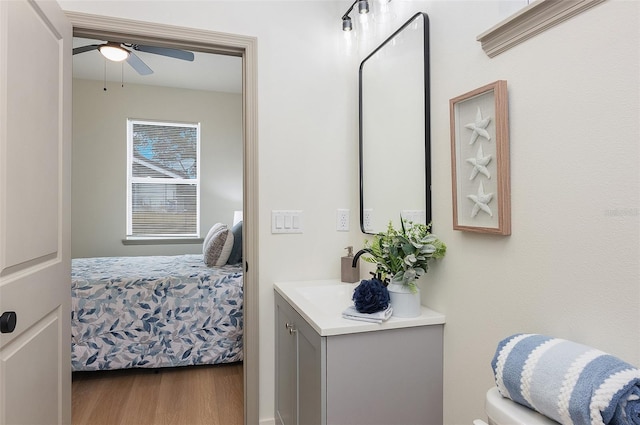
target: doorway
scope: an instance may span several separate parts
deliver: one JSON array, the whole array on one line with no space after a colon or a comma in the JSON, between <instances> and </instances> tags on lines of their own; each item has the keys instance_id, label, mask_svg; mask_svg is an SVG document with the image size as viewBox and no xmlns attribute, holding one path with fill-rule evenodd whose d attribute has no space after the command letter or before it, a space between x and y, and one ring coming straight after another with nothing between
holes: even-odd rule
<instances>
[{"instance_id":1,"label":"doorway","mask_svg":"<svg viewBox=\"0 0 640 425\"><path fill-rule=\"evenodd\" d=\"M228 54L242 57L243 88L242 92L243 108L243 204L244 212L243 223L244 295L244 360L243 364L244 386L244 424L258 423L259 410L258 387L259 370L258 355L259 342L258 337L258 181L257 156L257 42L256 38L180 27L72 12L66 12L67 16L71 22L74 30L74 37L117 40L124 38L130 42L142 44L161 45L165 47L210 53Z\"/></svg>"}]
</instances>

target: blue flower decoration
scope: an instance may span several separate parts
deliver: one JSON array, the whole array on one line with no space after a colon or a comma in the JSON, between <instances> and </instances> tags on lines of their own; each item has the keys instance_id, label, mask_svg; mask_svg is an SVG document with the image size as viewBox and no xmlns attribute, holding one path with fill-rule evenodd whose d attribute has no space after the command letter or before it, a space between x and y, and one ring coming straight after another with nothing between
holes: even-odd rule
<instances>
[{"instance_id":1,"label":"blue flower decoration","mask_svg":"<svg viewBox=\"0 0 640 425\"><path fill-rule=\"evenodd\" d=\"M372 279L370 280L362 280L360 284L356 287L352 298L354 302L356 310L360 313L373 313L384 310L388 307L390 299L388 291L382 282L376 279Z\"/></svg>"}]
</instances>

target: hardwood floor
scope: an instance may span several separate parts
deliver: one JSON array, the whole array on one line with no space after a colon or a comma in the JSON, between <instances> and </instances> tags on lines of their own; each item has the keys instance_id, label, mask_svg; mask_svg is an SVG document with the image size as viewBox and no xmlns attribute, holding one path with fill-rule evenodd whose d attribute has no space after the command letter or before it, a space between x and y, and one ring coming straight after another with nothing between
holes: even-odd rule
<instances>
[{"instance_id":1,"label":"hardwood floor","mask_svg":"<svg viewBox=\"0 0 640 425\"><path fill-rule=\"evenodd\" d=\"M241 425L243 421L243 372L242 363L158 369L141 369L89 372L74 372L72 386L72 425Z\"/></svg>"}]
</instances>

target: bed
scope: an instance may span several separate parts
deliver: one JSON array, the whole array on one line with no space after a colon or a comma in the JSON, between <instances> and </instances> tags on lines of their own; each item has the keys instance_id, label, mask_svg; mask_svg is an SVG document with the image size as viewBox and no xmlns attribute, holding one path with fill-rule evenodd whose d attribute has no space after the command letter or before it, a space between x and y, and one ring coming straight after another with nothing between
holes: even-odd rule
<instances>
[{"instance_id":1,"label":"bed","mask_svg":"<svg viewBox=\"0 0 640 425\"><path fill-rule=\"evenodd\" d=\"M243 277L241 264L208 267L199 253L173 256L117 257L81 258L72 260L72 370L79 371L136 368L153 368L237 362L243 360Z\"/></svg>"}]
</instances>

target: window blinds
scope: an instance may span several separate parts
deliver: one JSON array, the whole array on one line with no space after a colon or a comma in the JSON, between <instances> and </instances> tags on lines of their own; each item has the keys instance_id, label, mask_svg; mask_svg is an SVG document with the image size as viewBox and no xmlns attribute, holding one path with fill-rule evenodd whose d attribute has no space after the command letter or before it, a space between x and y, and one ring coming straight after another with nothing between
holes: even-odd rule
<instances>
[{"instance_id":1,"label":"window blinds","mask_svg":"<svg viewBox=\"0 0 640 425\"><path fill-rule=\"evenodd\" d=\"M129 174L128 195L128 223L127 235L137 237L156 237L160 236L191 237L198 236L199 220L199 124L162 123L130 120L128 127Z\"/></svg>"}]
</instances>

